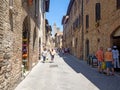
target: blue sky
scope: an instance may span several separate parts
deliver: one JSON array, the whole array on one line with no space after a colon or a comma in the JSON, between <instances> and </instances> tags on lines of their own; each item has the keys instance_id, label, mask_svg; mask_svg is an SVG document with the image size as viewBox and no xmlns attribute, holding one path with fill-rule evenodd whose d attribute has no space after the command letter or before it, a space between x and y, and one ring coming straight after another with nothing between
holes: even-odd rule
<instances>
[{"instance_id":1,"label":"blue sky","mask_svg":"<svg viewBox=\"0 0 120 90\"><path fill-rule=\"evenodd\" d=\"M70 0L50 0L50 3L49 12L46 13L46 17L48 20L50 25L53 26L54 22L56 23L57 27L59 27L61 30L61 32L63 28L61 24L62 18L65 14L66 15L67 10L68 6Z\"/></svg>"}]
</instances>

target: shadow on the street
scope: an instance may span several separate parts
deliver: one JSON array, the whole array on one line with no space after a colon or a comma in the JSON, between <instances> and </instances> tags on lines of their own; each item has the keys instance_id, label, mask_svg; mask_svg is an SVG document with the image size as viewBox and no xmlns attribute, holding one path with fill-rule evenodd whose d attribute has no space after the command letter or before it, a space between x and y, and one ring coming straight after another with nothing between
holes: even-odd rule
<instances>
[{"instance_id":1,"label":"shadow on the street","mask_svg":"<svg viewBox=\"0 0 120 90\"><path fill-rule=\"evenodd\" d=\"M75 72L79 74L80 73L83 75L96 86L101 90L120 90L120 77L115 75L116 76L107 76L104 74L102 74L98 73L97 68L93 68L88 65L84 60L80 61L82 60L79 60L73 56L69 55L65 55L59 54L59 56L63 58L63 59Z\"/></svg>"}]
</instances>

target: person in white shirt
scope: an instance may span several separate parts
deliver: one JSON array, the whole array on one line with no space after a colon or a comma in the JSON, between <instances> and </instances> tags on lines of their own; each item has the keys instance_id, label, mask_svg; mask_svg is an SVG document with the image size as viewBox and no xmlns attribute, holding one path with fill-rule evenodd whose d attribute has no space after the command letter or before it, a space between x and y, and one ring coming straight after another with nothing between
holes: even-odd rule
<instances>
[{"instance_id":1,"label":"person in white shirt","mask_svg":"<svg viewBox=\"0 0 120 90\"><path fill-rule=\"evenodd\" d=\"M43 64L45 62L47 54L47 51L45 47L42 53L43 59Z\"/></svg>"},{"instance_id":2,"label":"person in white shirt","mask_svg":"<svg viewBox=\"0 0 120 90\"><path fill-rule=\"evenodd\" d=\"M117 48L117 46L113 46L112 55L113 55L114 63L114 68L120 68L119 59L119 52Z\"/></svg>"}]
</instances>

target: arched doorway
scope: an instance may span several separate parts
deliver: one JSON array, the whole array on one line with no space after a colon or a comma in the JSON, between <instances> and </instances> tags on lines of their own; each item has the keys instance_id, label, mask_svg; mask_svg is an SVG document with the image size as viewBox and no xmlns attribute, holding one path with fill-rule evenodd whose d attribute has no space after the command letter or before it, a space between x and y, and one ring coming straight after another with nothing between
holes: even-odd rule
<instances>
[{"instance_id":1,"label":"arched doorway","mask_svg":"<svg viewBox=\"0 0 120 90\"><path fill-rule=\"evenodd\" d=\"M117 46L117 47L119 51L119 55L120 55L120 25L111 35L111 45L113 46ZM119 56L119 61L120 61L120 57ZM120 72L120 69L119 70Z\"/></svg>"},{"instance_id":2,"label":"arched doorway","mask_svg":"<svg viewBox=\"0 0 120 90\"><path fill-rule=\"evenodd\" d=\"M85 45L85 57L87 58L89 55L89 40L87 38Z\"/></svg>"},{"instance_id":3,"label":"arched doorway","mask_svg":"<svg viewBox=\"0 0 120 90\"><path fill-rule=\"evenodd\" d=\"M111 36L112 46L116 45L118 48L120 52L120 25L112 34Z\"/></svg>"},{"instance_id":4,"label":"arched doorway","mask_svg":"<svg viewBox=\"0 0 120 90\"><path fill-rule=\"evenodd\" d=\"M23 61L24 70L29 70L30 69L30 65L29 54L29 47L30 33L30 28L29 30L30 25L29 21L29 17L27 16L24 20L23 25L22 38L22 63Z\"/></svg>"}]
</instances>

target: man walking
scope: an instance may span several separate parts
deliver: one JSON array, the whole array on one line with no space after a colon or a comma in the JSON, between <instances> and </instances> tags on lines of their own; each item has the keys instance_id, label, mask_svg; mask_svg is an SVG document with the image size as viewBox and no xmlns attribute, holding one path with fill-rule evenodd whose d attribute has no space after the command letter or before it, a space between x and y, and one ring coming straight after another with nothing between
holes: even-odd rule
<instances>
[{"instance_id":1,"label":"man walking","mask_svg":"<svg viewBox=\"0 0 120 90\"><path fill-rule=\"evenodd\" d=\"M103 48L101 46L97 52L96 51L96 55L98 62L98 72L101 73L103 72L102 68L103 56L104 56L103 52Z\"/></svg>"},{"instance_id":2,"label":"man walking","mask_svg":"<svg viewBox=\"0 0 120 90\"><path fill-rule=\"evenodd\" d=\"M105 57L104 55L106 64L107 70L107 75L110 75L110 68L112 71L112 75L114 75L113 60L113 56L111 51L111 47L110 49L109 47L105 53Z\"/></svg>"},{"instance_id":3,"label":"man walking","mask_svg":"<svg viewBox=\"0 0 120 90\"><path fill-rule=\"evenodd\" d=\"M117 46L113 46L112 54L113 56L114 64L114 68L120 68L119 59L119 52L117 48Z\"/></svg>"},{"instance_id":4,"label":"man walking","mask_svg":"<svg viewBox=\"0 0 120 90\"><path fill-rule=\"evenodd\" d=\"M51 55L51 60L53 63L55 52L55 50L52 49L50 53Z\"/></svg>"}]
</instances>

